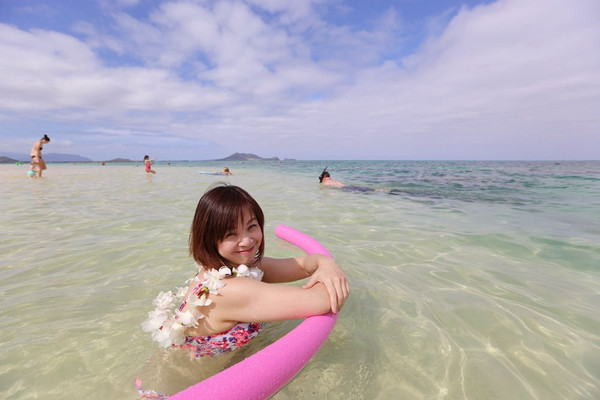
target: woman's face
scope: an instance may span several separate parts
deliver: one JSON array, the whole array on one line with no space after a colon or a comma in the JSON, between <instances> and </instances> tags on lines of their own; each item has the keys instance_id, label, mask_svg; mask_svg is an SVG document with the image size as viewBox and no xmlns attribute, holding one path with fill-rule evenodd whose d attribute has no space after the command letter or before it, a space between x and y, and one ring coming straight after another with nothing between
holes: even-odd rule
<instances>
[{"instance_id":1,"label":"woman's face","mask_svg":"<svg viewBox=\"0 0 600 400\"><path fill-rule=\"evenodd\" d=\"M245 211L241 219L238 223L234 230L227 232L224 238L218 244L218 251L220 255L234 265L238 265L242 264L251 265L254 261L256 254L259 249L263 239L261 228L255 216L250 211Z\"/></svg>"}]
</instances>

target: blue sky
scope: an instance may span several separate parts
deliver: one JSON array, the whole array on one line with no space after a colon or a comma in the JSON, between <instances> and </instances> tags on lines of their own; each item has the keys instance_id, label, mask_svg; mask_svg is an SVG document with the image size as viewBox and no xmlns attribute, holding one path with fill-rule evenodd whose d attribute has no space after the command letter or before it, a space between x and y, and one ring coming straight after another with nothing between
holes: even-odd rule
<instances>
[{"instance_id":1,"label":"blue sky","mask_svg":"<svg viewBox=\"0 0 600 400\"><path fill-rule=\"evenodd\" d=\"M254 153L264 157L308 159L600 159L600 2L596 0L500 0L496 1L408 0L300 0L158 1L114 0L82 1L0 0L0 153L28 153L32 143L45 133L53 139L44 152L78 154L97 161L120 157L140 159L145 153L163 160L222 158L234 152Z\"/></svg>"}]
</instances>

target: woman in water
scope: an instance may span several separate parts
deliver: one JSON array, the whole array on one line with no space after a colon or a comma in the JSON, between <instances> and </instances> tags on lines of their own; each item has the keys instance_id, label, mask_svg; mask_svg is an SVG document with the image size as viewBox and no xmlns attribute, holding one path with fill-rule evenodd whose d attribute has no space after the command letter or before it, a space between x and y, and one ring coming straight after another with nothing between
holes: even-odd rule
<instances>
[{"instance_id":1,"label":"woman in water","mask_svg":"<svg viewBox=\"0 0 600 400\"><path fill-rule=\"evenodd\" d=\"M154 303L157 307L142 325L144 331L151 332L154 340L164 347L185 349L196 357L213 357L228 353L245 345L261 331L264 322L288 320L339 311L349 295L349 287L346 275L334 260L321 254L313 254L297 258L277 259L264 257L264 215L258 203L244 190L237 186L221 185L208 190L199 200L193 221L189 238L189 251L199 270L186 288L180 288L177 294L160 292ZM166 399L168 395L160 394L153 390L144 390L139 378L135 383L141 397ZM311 277L303 287L275 284L300 280Z\"/></svg>"},{"instance_id":2,"label":"woman in water","mask_svg":"<svg viewBox=\"0 0 600 400\"><path fill-rule=\"evenodd\" d=\"M42 172L47 169L46 164L42 157L43 145L50 142L50 139L45 133L44 136L33 144L30 154L31 157L30 170L37 172L37 177L42 178ZM35 173L30 175L34 178Z\"/></svg>"},{"instance_id":3,"label":"woman in water","mask_svg":"<svg viewBox=\"0 0 600 400\"><path fill-rule=\"evenodd\" d=\"M157 173L151 168L151 166L152 162L156 159L154 158L150 159L148 155L145 155L144 160L145 168L145 172L148 174L152 173L153 174Z\"/></svg>"}]
</instances>

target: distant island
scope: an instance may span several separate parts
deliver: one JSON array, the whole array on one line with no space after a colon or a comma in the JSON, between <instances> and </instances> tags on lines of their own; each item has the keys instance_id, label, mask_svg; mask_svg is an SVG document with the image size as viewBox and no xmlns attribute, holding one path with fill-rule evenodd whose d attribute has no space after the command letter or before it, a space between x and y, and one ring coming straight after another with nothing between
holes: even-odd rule
<instances>
[{"instance_id":1,"label":"distant island","mask_svg":"<svg viewBox=\"0 0 600 400\"><path fill-rule=\"evenodd\" d=\"M93 161L88 158L77 155L71 154L49 153L43 155L43 159L47 162L89 162ZM30 155L12 153L3 153L0 157L0 163L15 163L18 161L27 162L28 164L31 160Z\"/></svg>"},{"instance_id":2,"label":"distant island","mask_svg":"<svg viewBox=\"0 0 600 400\"><path fill-rule=\"evenodd\" d=\"M93 161L88 158L72 154L49 153L42 156L46 162L77 162L82 163L101 162L99 161ZM280 161L279 157L264 158L255 154L247 153L242 153L236 152L227 157L219 159L207 160L205 161ZM30 162L30 157L24 155L12 153L5 153L0 156L0 164L13 164L19 161L26 162ZM127 163L140 162L140 160L133 160L119 157L109 160L103 160L102 163ZM292 159L284 159L287 160L294 160Z\"/></svg>"},{"instance_id":3,"label":"distant island","mask_svg":"<svg viewBox=\"0 0 600 400\"><path fill-rule=\"evenodd\" d=\"M133 162L141 162L138 160L133 160L122 158L114 158L116 159L108 160L107 160L103 162L110 163L116 163Z\"/></svg>"},{"instance_id":4,"label":"distant island","mask_svg":"<svg viewBox=\"0 0 600 400\"><path fill-rule=\"evenodd\" d=\"M7 163L13 164L18 162L19 160L14 159L9 157L4 156L0 156L0 164L9 164Z\"/></svg>"},{"instance_id":5,"label":"distant island","mask_svg":"<svg viewBox=\"0 0 600 400\"><path fill-rule=\"evenodd\" d=\"M214 160L215 161L277 161L281 160L277 157L265 158L263 158L254 154L246 153L237 153L237 152L225 158Z\"/></svg>"},{"instance_id":6,"label":"distant island","mask_svg":"<svg viewBox=\"0 0 600 400\"><path fill-rule=\"evenodd\" d=\"M71 154L49 153L43 155L43 159L47 162L89 162L93 161L88 158L77 155Z\"/></svg>"}]
</instances>

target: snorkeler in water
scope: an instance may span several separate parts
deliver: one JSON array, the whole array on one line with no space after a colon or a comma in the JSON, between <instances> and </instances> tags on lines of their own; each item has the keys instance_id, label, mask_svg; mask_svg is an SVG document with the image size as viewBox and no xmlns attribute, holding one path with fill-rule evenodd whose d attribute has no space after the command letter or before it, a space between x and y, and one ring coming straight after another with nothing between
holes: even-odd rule
<instances>
[{"instance_id":1,"label":"snorkeler in water","mask_svg":"<svg viewBox=\"0 0 600 400\"><path fill-rule=\"evenodd\" d=\"M332 179L328 171L326 166L325 168L319 177L319 182L326 186L331 186L340 188L344 188L346 185L339 181Z\"/></svg>"},{"instance_id":2,"label":"snorkeler in water","mask_svg":"<svg viewBox=\"0 0 600 400\"><path fill-rule=\"evenodd\" d=\"M339 188L346 190L355 191L365 192L376 191L376 190L368 187L360 186L346 185L339 181L332 179L328 171L326 166L319 177L319 182L326 186L329 186Z\"/></svg>"}]
</instances>

